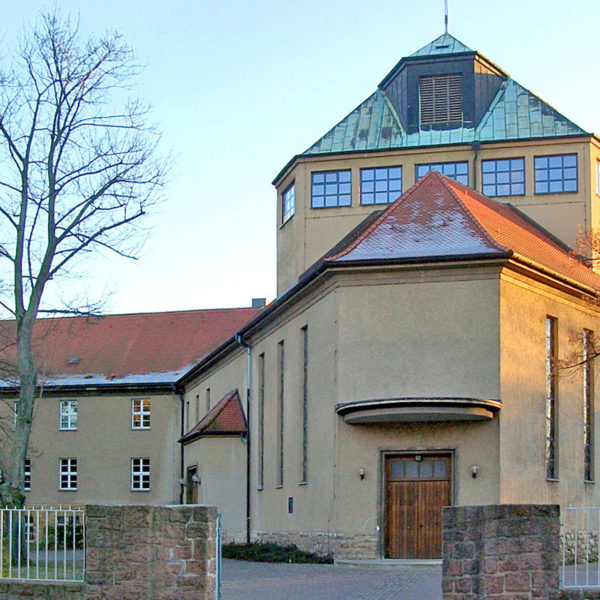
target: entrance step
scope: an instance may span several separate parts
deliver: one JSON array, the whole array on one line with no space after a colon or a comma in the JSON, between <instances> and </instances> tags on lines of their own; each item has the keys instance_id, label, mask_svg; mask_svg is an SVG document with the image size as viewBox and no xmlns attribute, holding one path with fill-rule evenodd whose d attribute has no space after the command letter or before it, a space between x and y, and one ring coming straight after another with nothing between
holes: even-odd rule
<instances>
[{"instance_id":1,"label":"entrance step","mask_svg":"<svg viewBox=\"0 0 600 600\"><path fill-rule=\"evenodd\" d=\"M386 569L390 569L402 567L441 567L442 563L442 559L335 559L334 564L337 566L363 568Z\"/></svg>"}]
</instances>

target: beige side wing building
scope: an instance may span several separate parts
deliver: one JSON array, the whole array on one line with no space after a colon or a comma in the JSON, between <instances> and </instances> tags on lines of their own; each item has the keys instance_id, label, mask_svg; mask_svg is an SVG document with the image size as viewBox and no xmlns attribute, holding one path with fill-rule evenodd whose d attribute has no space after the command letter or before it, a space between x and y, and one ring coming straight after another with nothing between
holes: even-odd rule
<instances>
[{"instance_id":1,"label":"beige side wing building","mask_svg":"<svg viewBox=\"0 0 600 600\"><path fill-rule=\"evenodd\" d=\"M228 539L276 540L341 557L427 558L441 555L441 511L447 505L548 502L583 506L600 504L596 480L600 457L595 438L596 365L588 360L600 335L599 276L572 251L579 232L599 227L600 143L481 55L446 33L397 64L373 93L306 151L293 157L277 176L277 298L264 308L223 311L222 329L211 329L199 320L182 325L176 316L166 317L159 335L134 349L156 343L163 364L104 365L99 382L65 378L70 368L87 377L82 357L72 348L60 360L81 362L53 369L39 409L31 455L31 502L63 502L75 466L77 489L69 491L74 502L178 502L217 504ZM136 316L140 328L151 330L160 315ZM77 432L63 431L75 402ZM107 352L127 344L126 335L107 342ZM152 432L142 430L150 409ZM568 362L582 362L577 368L560 369ZM77 334L85 341L90 327ZM160 370L169 376L149 377Z\"/></svg>"}]
</instances>

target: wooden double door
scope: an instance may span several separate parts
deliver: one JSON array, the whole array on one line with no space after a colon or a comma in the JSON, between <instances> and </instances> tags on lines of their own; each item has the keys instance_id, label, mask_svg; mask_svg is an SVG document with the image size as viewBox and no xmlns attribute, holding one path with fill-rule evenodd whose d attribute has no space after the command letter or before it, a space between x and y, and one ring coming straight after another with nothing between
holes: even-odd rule
<instances>
[{"instance_id":1,"label":"wooden double door","mask_svg":"<svg viewBox=\"0 0 600 600\"><path fill-rule=\"evenodd\" d=\"M440 558L442 547L442 508L451 504L451 472L452 462L450 454L416 454L387 456L385 462L385 558Z\"/></svg>"}]
</instances>

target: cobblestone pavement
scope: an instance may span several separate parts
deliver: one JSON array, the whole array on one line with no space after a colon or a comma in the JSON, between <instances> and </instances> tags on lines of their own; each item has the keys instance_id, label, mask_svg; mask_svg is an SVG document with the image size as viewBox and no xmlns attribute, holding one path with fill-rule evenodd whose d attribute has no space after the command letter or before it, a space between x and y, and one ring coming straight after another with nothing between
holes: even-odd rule
<instances>
[{"instance_id":1,"label":"cobblestone pavement","mask_svg":"<svg viewBox=\"0 0 600 600\"><path fill-rule=\"evenodd\" d=\"M222 600L441 600L441 567L401 567L390 569L356 568L314 564L257 563L224 559L223 564L222 589Z\"/></svg>"}]
</instances>

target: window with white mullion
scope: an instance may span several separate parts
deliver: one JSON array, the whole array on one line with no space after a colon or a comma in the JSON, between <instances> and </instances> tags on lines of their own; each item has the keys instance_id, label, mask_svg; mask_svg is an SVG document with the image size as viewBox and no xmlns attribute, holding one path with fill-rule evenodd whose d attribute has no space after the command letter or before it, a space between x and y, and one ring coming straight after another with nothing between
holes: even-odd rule
<instances>
[{"instance_id":1,"label":"window with white mullion","mask_svg":"<svg viewBox=\"0 0 600 600\"><path fill-rule=\"evenodd\" d=\"M150 458L131 458L131 491L150 491Z\"/></svg>"},{"instance_id":2,"label":"window with white mullion","mask_svg":"<svg viewBox=\"0 0 600 600\"><path fill-rule=\"evenodd\" d=\"M60 401L59 408L59 430L77 430L78 404L78 400L67 400L65 401Z\"/></svg>"},{"instance_id":3,"label":"window with white mullion","mask_svg":"<svg viewBox=\"0 0 600 600\"><path fill-rule=\"evenodd\" d=\"M59 461L59 490L64 491L76 491L77 489L78 476L77 469L77 458L61 458Z\"/></svg>"},{"instance_id":4,"label":"window with white mullion","mask_svg":"<svg viewBox=\"0 0 600 600\"><path fill-rule=\"evenodd\" d=\"M150 429L151 421L151 401L148 399L134 399L132 402L132 420L131 427L134 429Z\"/></svg>"}]
</instances>

